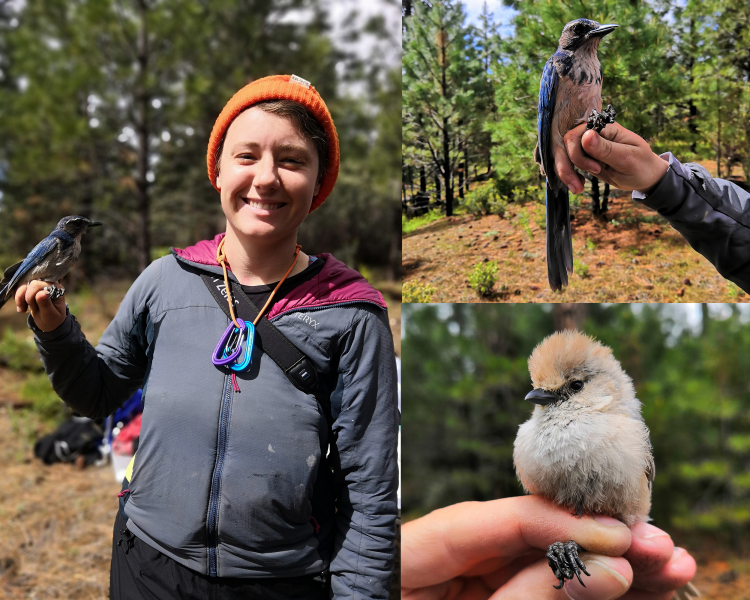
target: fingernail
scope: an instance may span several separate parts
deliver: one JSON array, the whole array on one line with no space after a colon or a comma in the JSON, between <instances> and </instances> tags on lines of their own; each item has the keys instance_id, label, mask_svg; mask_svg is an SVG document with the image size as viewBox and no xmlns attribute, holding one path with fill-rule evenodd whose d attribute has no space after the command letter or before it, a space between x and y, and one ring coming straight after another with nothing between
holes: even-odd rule
<instances>
[{"instance_id":1,"label":"fingernail","mask_svg":"<svg viewBox=\"0 0 750 600\"><path fill-rule=\"evenodd\" d=\"M640 522L634 526L631 531L636 536L644 539L648 539L658 537L670 537L668 533L654 526L644 522Z\"/></svg>"},{"instance_id":2,"label":"fingernail","mask_svg":"<svg viewBox=\"0 0 750 600\"><path fill-rule=\"evenodd\" d=\"M581 558L591 576L581 575L585 588L576 579L566 582L565 587L566 594L573 600L610 600L621 596L629 587L628 580L617 568L628 568L625 559L594 555L588 555L584 553Z\"/></svg>"},{"instance_id":3,"label":"fingernail","mask_svg":"<svg viewBox=\"0 0 750 600\"><path fill-rule=\"evenodd\" d=\"M609 527L628 527L624 523L612 517L601 515L597 515L593 517L595 521Z\"/></svg>"},{"instance_id":4,"label":"fingernail","mask_svg":"<svg viewBox=\"0 0 750 600\"><path fill-rule=\"evenodd\" d=\"M673 558L676 558L683 555L687 553L687 551L683 548L679 547L675 547L673 553Z\"/></svg>"},{"instance_id":5,"label":"fingernail","mask_svg":"<svg viewBox=\"0 0 750 600\"><path fill-rule=\"evenodd\" d=\"M595 148L598 144L598 135L594 133L592 133L592 134L588 136L589 140L588 144L591 148Z\"/></svg>"}]
</instances>

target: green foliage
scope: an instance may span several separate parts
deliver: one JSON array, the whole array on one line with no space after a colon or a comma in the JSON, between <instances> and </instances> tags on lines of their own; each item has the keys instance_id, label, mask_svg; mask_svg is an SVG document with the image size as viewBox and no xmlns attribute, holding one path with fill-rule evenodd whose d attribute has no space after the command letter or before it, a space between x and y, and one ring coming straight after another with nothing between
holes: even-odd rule
<instances>
[{"instance_id":1,"label":"green foliage","mask_svg":"<svg viewBox=\"0 0 750 600\"><path fill-rule=\"evenodd\" d=\"M580 277L584 279L589 277L589 269L587 265L583 262L577 259L574 259L574 272Z\"/></svg>"},{"instance_id":2,"label":"green foliage","mask_svg":"<svg viewBox=\"0 0 750 600\"><path fill-rule=\"evenodd\" d=\"M533 233L531 229L529 215L528 215L526 207L522 207L516 214L516 218L520 225L523 230L528 234L529 240L533 240Z\"/></svg>"},{"instance_id":3,"label":"green foliage","mask_svg":"<svg viewBox=\"0 0 750 600\"><path fill-rule=\"evenodd\" d=\"M486 262L480 262L475 264L472 272L469 276L469 282L472 289L476 290L480 296L488 296L492 294L492 289L496 282L496 277L498 266L496 261L490 261Z\"/></svg>"},{"instance_id":4,"label":"green foliage","mask_svg":"<svg viewBox=\"0 0 750 600\"><path fill-rule=\"evenodd\" d=\"M39 374L31 375L22 386L20 392L20 397L31 402L34 413L47 422L56 423L63 421L69 412L69 410L53 389L51 384L46 374L41 373Z\"/></svg>"},{"instance_id":5,"label":"green foliage","mask_svg":"<svg viewBox=\"0 0 750 600\"><path fill-rule=\"evenodd\" d=\"M16 333L9 328L6 328L0 341L0 365L7 366L10 370L25 372L40 372L43 370L38 351L31 336L25 331L21 333Z\"/></svg>"},{"instance_id":6,"label":"green foliage","mask_svg":"<svg viewBox=\"0 0 750 600\"><path fill-rule=\"evenodd\" d=\"M402 291L402 303L430 303L435 292L434 287L428 284L415 281L408 281L403 284Z\"/></svg>"},{"instance_id":7,"label":"green foliage","mask_svg":"<svg viewBox=\"0 0 750 600\"><path fill-rule=\"evenodd\" d=\"M492 183L488 183L471 191L465 197L463 203L464 208L471 214L480 215L496 214L504 218L507 208L507 203L499 195L496 191Z\"/></svg>"},{"instance_id":8,"label":"green foliage","mask_svg":"<svg viewBox=\"0 0 750 600\"><path fill-rule=\"evenodd\" d=\"M0 120L0 253L18 261L66 214L93 215L106 226L84 237L83 268L88 277L114 265L137 271L138 241L147 221L155 256L169 246L184 247L226 229L218 195L206 176L206 143L218 113L231 96L250 81L275 73L295 73L311 81L326 101L335 122L340 141L341 167L337 184L327 202L306 219L298 238L306 249L335 252L350 264L401 265L395 221L399 183L401 132L401 70L375 54L365 62L332 44L326 4L318 0L249 3L241 0L172 0L132 3L115 0L28 0L0 7L0 103L5 118ZM388 32L372 20L365 33L348 26L342 37L374 36L374 48L395 40L395 32ZM288 12L309 11L310 19L286 20ZM146 38L143 60L139 62L138 45L141 30ZM139 206L139 189L145 189L151 203ZM341 95L344 80L357 95ZM147 165L148 173L140 173L139 164Z\"/></svg>"},{"instance_id":9,"label":"green foliage","mask_svg":"<svg viewBox=\"0 0 750 600\"><path fill-rule=\"evenodd\" d=\"M750 456L750 391L746 375L750 370L750 330L743 315L731 305L711 308L658 305L587 305L582 329L609 347L634 382L653 445L656 468L651 515L657 526L732 534L737 540L750 533L750 479L746 466ZM529 417L530 409L522 400L530 388L526 360L536 344L553 331L557 305L455 305L445 308L403 306L404 334L402 345L404 405L401 424L411 433L403 438L403 507L407 516L417 516L439 507L464 500L484 500L521 494L512 463L513 442L519 425ZM699 310L703 316L698 325L689 316Z\"/></svg>"},{"instance_id":10,"label":"green foliage","mask_svg":"<svg viewBox=\"0 0 750 600\"><path fill-rule=\"evenodd\" d=\"M402 234L407 234L432 223L444 217L444 215L438 210L431 210L422 215L410 218L408 218L404 215L402 215Z\"/></svg>"},{"instance_id":11,"label":"green foliage","mask_svg":"<svg viewBox=\"0 0 750 600\"><path fill-rule=\"evenodd\" d=\"M596 245L591 238L587 238L586 241L586 249L591 253L595 252L596 246Z\"/></svg>"}]
</instances>

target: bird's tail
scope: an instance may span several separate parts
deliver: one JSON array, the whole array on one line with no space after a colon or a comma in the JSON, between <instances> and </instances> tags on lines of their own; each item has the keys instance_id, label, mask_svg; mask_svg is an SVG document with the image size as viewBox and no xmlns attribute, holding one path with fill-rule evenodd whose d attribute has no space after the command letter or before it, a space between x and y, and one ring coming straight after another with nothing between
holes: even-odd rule
<instances>
[{"instance_id":1,"label":"bird's tail","mask_svg":"<svg viewBox=\"0 0 750 600\"><path fill-rule=\"evenodd\" d=\"M2 280L0 280L0 308L11 298L13 297L13 290L9 289L10 282L23 261L19 261L5 270Z\"/></svg>"},{"instance_id":2,"label":"bird's tail","mask_svg":"<svg viewBox=\"0 0 750 600\"><path fill-rule=\"evenodd\" d=\"M553 190L547 181L546 194L546 225L547 245L546 249L548 276L549 283L552 290L558 290L568 285L568 273L573 273L572 237L571 239L568 191L563 184L558 191Z\"/></svg>"}]
</instances>

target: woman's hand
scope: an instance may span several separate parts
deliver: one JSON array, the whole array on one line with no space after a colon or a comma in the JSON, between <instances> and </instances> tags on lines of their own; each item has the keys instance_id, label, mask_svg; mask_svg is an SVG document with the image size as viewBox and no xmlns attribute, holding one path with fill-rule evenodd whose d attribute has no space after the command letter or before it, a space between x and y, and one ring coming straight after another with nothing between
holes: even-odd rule
<instances>
[{"instance_id":1,"label":"woman's hand","mask_svg":"<svg viewBox=\"0 0 750 600\"><path fill-rule=\"evenodd\" d=\"M18 286L15 296L17 312L26 312L29 308L37 328L44 332L52 331L61 325L66 317L66 304L63 296L52 302L49 293L42 288L49 286L49 283L38 280L33 280L27 285ZM56 287L61 287L59 282L55 282Z\"/></svg>"},{"instance_id":2,"label":"woman's hand","mask_svg":"<svg viewBox=\"0 0 750 600\"><path fill-rule=\"evenodd\" d=\"M621 597L627 600L668 600L674 591L692 578L696 568L695 562L683 549L675 549L670 537L663 531L642 522L629 530L623 523L609 517L575 517L566 510L539 496L525 496L482 503L468 502L441 509L405 525L402 530L402 598L410 600L487 600L523 599L554 600L604 600ZM585 588L576 580L567 581L561 591L553 588L558 582L544 557L551 542L572 540L588 550L580 555L591 577L581 574Z\"/></svg>"},{"instance_id":3,"label":"woman's hand","mask_svg":"<svg viewBox=\"0 0 750 600\"><path fill-rule=\"evenodd\" d=\"M607 125L599 134L593 130L586 130L585 123L567 132L564 141L568 157L562 151L555 155L555 165L557 174L569 187L573 193L581 193L583 189L583 178L573 170L572 164L594 175L604 182L626 191L637 190L647 195L664 176L668 169L668 163L653 152L647 142L635 133L615 123Z\"/></svg>"}]
</instances>

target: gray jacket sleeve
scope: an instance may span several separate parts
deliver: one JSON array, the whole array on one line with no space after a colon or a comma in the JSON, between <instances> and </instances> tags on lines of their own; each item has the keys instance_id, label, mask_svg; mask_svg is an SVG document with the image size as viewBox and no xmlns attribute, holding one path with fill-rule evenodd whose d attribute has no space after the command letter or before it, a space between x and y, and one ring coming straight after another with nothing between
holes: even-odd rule
<instances>
[{"instance_id":1,"label":"gray jacket sleeve","mask_svg":"<svg viewBox=\"0 0 750 600\"><path fill-rule=\"evenodd\" d=\"M380 314L368 311L362 319L356 321L344 337L338 370L343 380L342 411L332 426L339 462L337 486L339 490L336 519L336 539L331 563L332 589L335 600L387 599L394 563L398 478L397 455L397 438L398 426L396 369L393 343L385 311Z\"/></svg>"},{"instance_id":2,"label":"gray jacket sleeve","mask_svg":"<svg viewBox=\"0 0 750 600\"><path fill-rule=\"evenodd\" d=\"M94 348L87 340L74 316L70 314L59 328L47 333L38 330L30 316L28 325L34 332L35 341L41 355L43 365L57 394L77 413L92 418L101 418L113 413L143 384L147 373L149 333L153 333L148 311L149 291L155 289L160 271L160 261L155 261L141 275L131 287L120 306L116 316L104 332L98 346Z\"/></svg>"},{"instance_id":3,"label":"gray jacket sleeve","mask_svg":"<svg viewBox=\"0 0 750 600\"><path fill-rule=\"evenodd\" d=\"M750 194L732 183L721 179L713 179L701 165L690 163L683 165L669 152L661 156L669 161L669 170L648 196L636 191L632 193L633 199L656 211L668 220L673 227L682 234L694 249L708 259L722 276L736 284L746 292L750 292L750 209L748 205Z\"/></svg>"}]
</instances>

